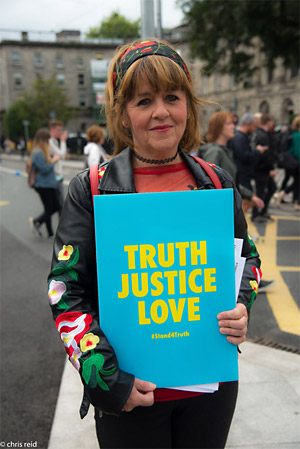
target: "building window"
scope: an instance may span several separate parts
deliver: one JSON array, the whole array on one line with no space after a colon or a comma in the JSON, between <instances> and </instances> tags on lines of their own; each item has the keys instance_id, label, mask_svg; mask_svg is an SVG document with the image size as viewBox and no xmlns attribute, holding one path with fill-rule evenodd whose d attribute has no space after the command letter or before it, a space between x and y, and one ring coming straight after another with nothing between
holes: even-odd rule
<instances>
[{"instance_id":1,"label":"building window","mask_svg":"<svg viewBox=\"0 0 300 449\"><path fill-rule=\"evenodd\" d=\"M216 73L215 76L215 91L220 91L221 89L221 75L220 73Z\"/></svg>"},{"instance_id":2,"label":"building window","mask_svg":"<svg viewBox=\"0 0 300 449\"><path fill-rule=\"evenodd\" d=\"M63 68L64 66L64 61L62 56L56 56L56 68Z\"/></svg>"},{"instance_id":3,"label":"building window","mask_svg":"<svg viewBox=\"0 0 300 449\"><path fill-rule=\"evenodd\" d=\"M271 83L273 80L273 68L271 67L270 66L267 70L267 75L268 83Z\"/></svg>"},{"instance_id":4,"label":"building window","mask_svg":"<svg viewBox=\"0 0 300 449\"><path fill-rule=\"evenodd\" d=\"M208 77L206 76L202 76L202 94L206 95L208 92Z\"/></svg>"},{"instance_id":5,"label":"building window","mask_svg":"<svg viewBox=\"0 0 300 449\"><path fill-rule=\"evenodd\" d=\"M237 88L237 84L235 75L231 74L230 77L230 88L231 90L235 90Z\"/></svg>"},{"instance_id":6,"label":"building window","mask_svg":"<svg viewBox=\"0 0 300 449\"><path fill-rule=\"evenodd\" d=\"M85 107L86 105L86 95L82 94L80 95L79 96L79 106L81 107Z\"/></svg>"},{"instance_id":7,"label":"building window","mask_svg":"<svg viewBox=\"0 0 300 449\"><path fill-rule=\"evenodd\" d=\"M59 85L64 85L65 81L65 75L61 73L59 73L56 75L56 79Z\"/></svg>"},{"instance_id":8,"label":"building window","mask_svg":"<svg viewBox=\"0 0 300 449\"><path fill-rule=\"evenodd\" d=\"M81 69L84 67L84 62L82 57L77 57L77 67Z\"/></svg>"},{"instance_id":9,"label":"building window","mask_svg":"<svg viewBox=\"0 0 300 449\"><path fill-rule=\"evenodd\" d=\"M259 112L263 113L261 114L266 114L270 113L270 109L269 104L267 101L263 101L260 105L259 108Z\"/></svg>"},{"instance_id":10,"label":"building window","mask_svg":"<svg viewBox=\"0 0 300 449\"><path fill-rule=\"evenodd\" d=\"M34 56L34 65L37 66L41 66L43 64L42 59L42 54L40 53L35 53Z\"/></svg>"},{"instance_id":11,"label":"building window","mask_svg":"<svg viewBox=\"0 0 300 449\"><path fill-rule=\"evenodd\" d=\"M84 78L84 74L78 74L78 82L79 86L84 86L85 82Z\"/></svg>"},{"instance_id":12,"label":"building window","mask_svg":"<svg viewBox=\"0 0 300 449\"><path fill-rule=\"evenodd\" d=\"M297 66L295 66L291 68L291 75L290 73L291 78L297 77L299 73L299 67Z\"/></svg>"},{"instance_id":13,"label":"building window","mask_svg":"<svg viewBox=\"0 0 300 449\"><path fill-rule=\"evenodd\" d=\"M21 73L14 73L14 85L17 86L22 86L23 84L23 77Z\"/></svg>"},{"instance_id":14,"label":"building window","mask_svg":"<svg viewBox=\"0 0 300 449\"><path fill-rule=\"evenodd\" d=\"M11 56L12 58L12 63L15 65L21 65L21 56L19 52L12 52Z\"/></svg>"}]
</instances>

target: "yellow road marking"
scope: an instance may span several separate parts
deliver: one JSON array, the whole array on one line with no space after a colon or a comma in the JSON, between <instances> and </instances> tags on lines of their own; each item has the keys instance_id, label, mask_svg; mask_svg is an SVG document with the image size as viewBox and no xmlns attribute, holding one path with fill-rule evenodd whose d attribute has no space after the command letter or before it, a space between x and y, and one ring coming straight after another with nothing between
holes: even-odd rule
<instances>
[{"instance_id":1,"label":"yellow road marking","mask_svg":"<svg viewBox=\"0 0 300 449\"><path fill-rule=\"evenodd\" d=\"M10 204L10 201L0 201L0 206L4 206Z\"/></svg>"},{"instance_id":2,"label":"yellow road marking","mask_svg":"<svg viewBox=\"0 0 300 449\"><path fill-rule=\"evenodd\" d=\"M266 224L265 235L263 239L259 240L256 244L259 253L261 257L262 263L261 267L264 279L270 278L276 280L276 284L273 291L265 292L269 303L280 329L284 332L300 335L300 311L281 275L280 271L299 271L299 267L283 267L276 265L277 255L277 245L276 243L278 239L277 234L278 219L289 219L289 217L274 217L276 221ZM253 223L248 224L250 234L256 234L257 231ZM293 239L291 236L290 240L298 240L298 236ZM291 219L300 221L295 217L291 217Z\"/></svg>"}]
</instances>

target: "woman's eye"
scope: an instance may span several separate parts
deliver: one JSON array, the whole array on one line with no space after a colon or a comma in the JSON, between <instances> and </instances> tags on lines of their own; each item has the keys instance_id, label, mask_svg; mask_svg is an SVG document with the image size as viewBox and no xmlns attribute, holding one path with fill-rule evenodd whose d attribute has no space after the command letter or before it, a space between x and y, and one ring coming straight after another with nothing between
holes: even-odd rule
<instances>
[{"instance_id":1,"label":"woman's eye","mask_svg":"<svg viewBox=\"0 0 300 449\"><path fill-rule=\"evenodd\" d=\"M172 101L171 102L178 100L178 97L177 96L173 94L169 94L167 97L168 101Z\"/></svg>"},{"instance_id":2,"label":"woman's eye","mask_svg":"<svg viewBox=\"0 0 300 449\"><path fill-rule=\"evenodd\" d=\"M143 99L138 102L138 106L148 105L150 101L150 100L146 98L144 99Z\"/></svg>"}]
</instances>

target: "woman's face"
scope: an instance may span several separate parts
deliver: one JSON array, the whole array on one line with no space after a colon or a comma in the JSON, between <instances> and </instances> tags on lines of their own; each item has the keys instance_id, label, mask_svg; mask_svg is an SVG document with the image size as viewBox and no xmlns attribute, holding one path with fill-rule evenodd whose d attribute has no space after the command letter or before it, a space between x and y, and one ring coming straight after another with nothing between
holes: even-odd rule
<instances>
[{"instance_id":1,"label":"woman's face","mask_svg":"<svg viewBox=\"0 0 300 449\"><path fill-rule=\"evenodd\" d=\"M225 138L226 141L228 141L234 137L235 127L235 126L232 119L229 117L228 117L225 122L221 133L221 136Z\"/></svg>"},{"instance_id":2,"label":"woman's face","mask_svg":"<svg viewBox=\"0 0 300 449\"><path fill-rule=\"evenodd\" d=\"M142 82L139 86L133 98L127 104L126 108L127 118L123 121L123 125L131 128L135 151L145 157L157 159L162 159L173 156L176 152L179 143L184 133L186 126L188 112L187 107L187 97L185 92L181 90L176 90L168 92L160 91L154 92L147 82Z\"/></svg>"}]
</instances>

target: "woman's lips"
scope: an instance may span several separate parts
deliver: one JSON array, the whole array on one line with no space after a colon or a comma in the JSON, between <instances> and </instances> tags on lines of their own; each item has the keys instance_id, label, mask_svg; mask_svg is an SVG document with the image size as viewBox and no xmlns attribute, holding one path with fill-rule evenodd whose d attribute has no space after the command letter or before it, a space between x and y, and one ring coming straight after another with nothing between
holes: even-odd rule
<instances>
[{"instance_id":1,"label":"woman's lips","mask_svg":"<svg viewBox=\"0 0 300 449\"><path fill-rule=\"evenodd\" d=\"M171 129L173 127L170 125L163 125L161 126L157 126L150 129L151 131L160 132L165 132Z\"/></svg>"}]
</instances>

